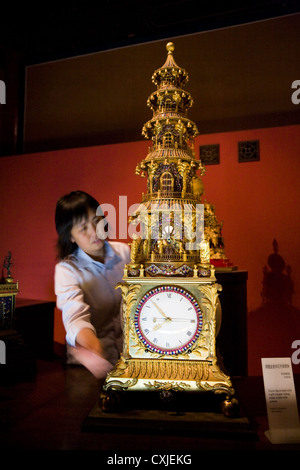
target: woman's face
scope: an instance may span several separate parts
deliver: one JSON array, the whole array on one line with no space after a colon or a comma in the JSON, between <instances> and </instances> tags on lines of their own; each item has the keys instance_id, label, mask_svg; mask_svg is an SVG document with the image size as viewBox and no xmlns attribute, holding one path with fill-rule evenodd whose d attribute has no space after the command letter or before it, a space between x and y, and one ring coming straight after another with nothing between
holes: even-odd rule
<instances>
[{"instance_id":1,"label":"woman's face","mask_svg":"<svg viewBox=\"0 0 300 470\"><path fill-rule=\"evenodd\" d=\"M89 208L86 219L84 218L80 221L73 225L71 232L71 241L76 243L82 250L94 259L98 261L102 261L103 256L103 252L104 240L99 238L98 238L96 229L98 222L103 218L98 216L97 216L95 211Z\"/></svg>"}]
</instances>

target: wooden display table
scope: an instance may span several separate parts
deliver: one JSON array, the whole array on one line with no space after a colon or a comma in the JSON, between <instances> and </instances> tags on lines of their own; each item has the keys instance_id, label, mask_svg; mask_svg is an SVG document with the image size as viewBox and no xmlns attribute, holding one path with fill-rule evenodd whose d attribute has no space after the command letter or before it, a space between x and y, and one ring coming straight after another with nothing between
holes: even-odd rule
<instances>
[{"instance_id":1,"label":"wooden display table","mask_svg":"<svg viewBox=\"0 0 300 470\"><path fill-rule=\"evenodd\" d=\"M15 313L15 328L21 335L34 354L39 359L49 360L53 359L54 351L54 343L53 339L54 329L54 309L56 305L54 301L46 301L27 299L22 299L17 297Z\"/></svg>"},{"instance_id":2,"label":"wooden display table","mask_svg":"<svg viewBox=\"0 0 300 470\"><path fill-rule=\"evenodd\" d=\"M222 285L222 290L219 295L222 308L222 322L220 331L217 340L217 346L224 361L224 365L228 372L232 376L246 376L248 371L247 336L247 281L248 275L247 271L237 271L232 271L216 272L217 281Z\"/></svg>"}]
</instances>

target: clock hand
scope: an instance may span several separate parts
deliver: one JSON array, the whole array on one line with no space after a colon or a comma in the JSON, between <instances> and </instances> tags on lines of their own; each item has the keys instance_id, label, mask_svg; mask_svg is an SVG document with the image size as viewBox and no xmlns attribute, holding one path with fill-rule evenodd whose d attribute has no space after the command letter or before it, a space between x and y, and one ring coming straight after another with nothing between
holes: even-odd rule
<instances>
[{"instance_id":1,"label":"clock hand","mask_svg":"<svg viewBox=\"0 0 300 470\"><path fill-rule=\"evenodd\" d=\"M170 322L172 320L168 317L166 317L163 322L164 323L157 324L153 327L152 331L155 331L161 328L166 322Z\"/></svg>"},{"instance_id":2,"label":"clock hand","mask_svg":"<svg viewBox=\"0 0 300 470\"><path fill-rule=\"evenodd\" d=\"M167 316L163 311L156 303L151 300L152 304L154 305L164 318L168 319L170 317L167 317Z\"/></svg>"},{"instance_id":3,"label":"clock hand","mask_svg":"<svg viewBox=\"0 0 300 470\"><path fill-rule=\"evenodd\" d=\"M152 331L155 331L159 329L163 326L163 322L162 324L157 324L153 327Z\"/></svg>"},{"instance_id":4,"label":"clock hand","mask_svg":"<svg viewBox=\"0 0 300 470\"><path fill-rule=\"evenodd\" d=\"M195 320L193 319L182 318L174 317L170 317L168 318L172 321L188 322L195 323Z\"/></svg>"}]
</instances>

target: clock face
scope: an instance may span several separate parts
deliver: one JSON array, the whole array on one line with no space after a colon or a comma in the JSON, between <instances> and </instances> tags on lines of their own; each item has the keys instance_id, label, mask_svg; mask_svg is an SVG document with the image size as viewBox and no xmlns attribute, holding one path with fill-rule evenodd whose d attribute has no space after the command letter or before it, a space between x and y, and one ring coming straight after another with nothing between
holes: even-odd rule
<instances>
[{"instance_id":1,"label":"clock face","mask_svg":"<svg viewBox=\"0 0 300 470\"><path fill-rule=\"evenodd\" d=\"M202 327L202 312L197 302L191 294L183 288L174 286L160 286L151 290L145 294L139 303L135 315L135 328L139 338L148 350L162 354L170 355L179 354L188 351L199 337Z\"/></svg>"}]
</instances>

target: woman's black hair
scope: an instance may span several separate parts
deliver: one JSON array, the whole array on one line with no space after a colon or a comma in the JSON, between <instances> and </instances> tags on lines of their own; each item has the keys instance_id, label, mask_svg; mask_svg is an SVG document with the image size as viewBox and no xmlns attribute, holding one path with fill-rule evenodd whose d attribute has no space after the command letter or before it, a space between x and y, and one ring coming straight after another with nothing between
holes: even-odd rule
<instances>
[{"instance_id":1,"label":"woman's black hair","mask_svg":"<svg viewBox=\"0 0 300 470\"><path fill-rule=\"evenodd\" d=\"M90 209L97 211L99 205L98 201L87 193L82 191L74 191L65 195L58 200L55 213L55 223L58 236L57 245L57 255L59 260L63 259L70 254L74 252L77 247L76 243L71 241L71 231L75 223L76 223L87 217L88 211Z\"/></svg>"}]
</instances>

